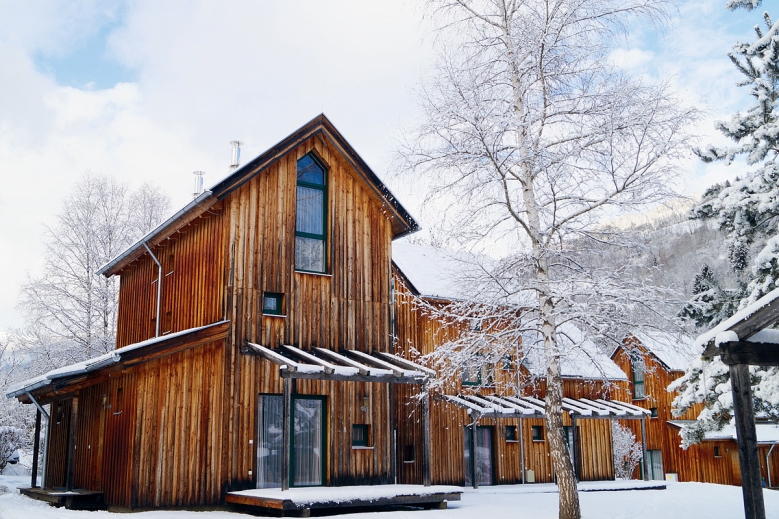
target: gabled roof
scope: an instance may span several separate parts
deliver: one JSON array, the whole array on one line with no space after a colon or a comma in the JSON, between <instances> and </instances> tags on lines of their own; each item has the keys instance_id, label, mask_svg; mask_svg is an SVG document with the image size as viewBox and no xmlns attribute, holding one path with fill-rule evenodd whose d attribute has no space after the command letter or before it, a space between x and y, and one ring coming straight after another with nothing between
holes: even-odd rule
<instances>
[{"instance_id":1,"label":"gabled roof","mask_svg":"<svg viewBox=\"0 0 779 519\"><path fill-rule=\"evenodd\" d=\"M560 366L562 378L569 378L617 380L627 380L627 376L596 343L585 336L579 328L569 323L565 323L558 328L557 336L561 353ZM546 370L545 354L542 346L535 346L539 341L530 336L527 344L533 344L533 346L525 346L523 350L524 356L523 363L531 373L537 376L545 376Z\"/></svg>"},{"instance_id":2,"label":"gabled roof","mask_svg":"<svg viewBox=\"0 0 779 519\"><path fill-rule=\"evenodd\" d=\"M393 239L419 230L418 224L414 219L345 139L324 114L320 114L272 147L243 166L208 190L203 193L122 253L101 268L97 273L110 277L118 272L145 253L144 244L153 247L201 215L218 202L231 194L258 173L273 164L305 140L315 135L320 135L338 151L382 201L392 221Z\"/></svg>"},{"instance_id":3,"label":"gabled roof","mask_svg":"<svg viewBox=\"0 0 779 519\"><path fill-rule=\"evenodd\" d=\"M693 359L699 355L698 350L693 339L689 336L656 330L630 333L652 355L669 371L685 371ZM612 354L612 359L617 350L622 346L618 346Z\"/></svg>"},{"instance_id":4,"label":"gabled roof","mask_svg":"<svg viewBox=\"0 0 779 519\"><path fill-rule=\"evenodd\" d=\"M458 274L468 265L472 262L472 258L464 251L453 251L427 246L413 244L403 240L392 243L392 261L412 286L408 287L418 295L426 298L455 300L464 298L463 288L458 282Z\"/></svg>"}]
</instances>

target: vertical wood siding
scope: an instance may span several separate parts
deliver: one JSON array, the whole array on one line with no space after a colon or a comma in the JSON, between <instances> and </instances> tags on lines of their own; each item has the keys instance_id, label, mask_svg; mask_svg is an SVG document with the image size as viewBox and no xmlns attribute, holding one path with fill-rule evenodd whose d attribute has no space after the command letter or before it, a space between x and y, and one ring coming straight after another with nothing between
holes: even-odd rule
<instances>
[{"instance_id":1,"label":"vertical wood siding","mask_svg":"<svg viewBox=\"0 0 779 519\"><path fill-rule=\"evenodd\" d=\"M464 484L464 428L472 422L465 410L439 400L432 407L431 420L433 462L431 476L435 484ZM426 355L461 332L457 325L446 325L419 310L414 304L412 295L400 276L395 275L395 287L396 351L411 359L412 353ZM422 480L421 452L413 463L403 463L403 451L406 445L413 445L418 452L422 447L420 418L421 412L415 398L420 389L412 387L394 387L396 424L398 432L399 482L420 484ZM581 420L577 422L580 434L580 471L582 480L609 480L614 478L611 427L610 420ZM505 441L504 426L519 426L519 419L484 419L477 424L494 427L494 480L496 484L519 483L522 479L519 444ZM554 478L548 443L544 441L532 441L532 426L545 426L544 419L523 419L522 432L525 454L525 470L534 470L536 482L552 482ZM628 400L627 382L621 381L604 382L599 380L563 379L563 393L566 398L602 398ZM518 375L516 371L495 369L495 387L478 390L487 394L510 391ZM524 394L545 398L545 383L541 381L525 389ZM457 383L445 390L449 393L471 392L475 390ZM570 418L565 414L564 425L571 425Z\"/></svg>"}]
</instances>

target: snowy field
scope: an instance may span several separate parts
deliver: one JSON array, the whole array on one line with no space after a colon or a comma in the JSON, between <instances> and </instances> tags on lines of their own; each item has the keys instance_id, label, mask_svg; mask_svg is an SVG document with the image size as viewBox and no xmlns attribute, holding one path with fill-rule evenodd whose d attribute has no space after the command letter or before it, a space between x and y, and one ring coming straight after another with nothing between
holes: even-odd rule
<instances>
[{"instance_id":1,"label":"snowy field","mask_svg":"<svg viewBox=\"0 0 779 519\"><path fill-rule=\"evenodd\" d=\"M737 487L697 483L670 483L666 490L640 490L605 492L580 492L584 519L737 519L743 516L741 489ZM449 510L409 511L353 514L338 516L353 519L464 519L468 518L555 519L557 515L557 494L525 491L535 485L517 486L484 487L478 490L466 489L461 501L450 503ZM0 495L0 519L115 519L120 516L106 512L70 511L51 507L44 503L32 500L13 492ZM226 519L250 516L225 512L186 512L159 511L138 513L132 516L137 519ZM767 518L779 518L779 491L764 492ZM10 488L23 483L30 484L22 477L0 475L0 484Z\"/></svg>"}]
</instances>

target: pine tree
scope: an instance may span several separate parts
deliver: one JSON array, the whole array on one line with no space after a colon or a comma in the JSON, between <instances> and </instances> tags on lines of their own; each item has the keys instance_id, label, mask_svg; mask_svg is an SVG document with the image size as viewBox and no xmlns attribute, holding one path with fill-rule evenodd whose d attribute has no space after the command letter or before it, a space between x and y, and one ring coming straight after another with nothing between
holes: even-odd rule
<instances>
[{"instance_id":1,"label":"pine tree","mask_svg":"<svg viewBox=\"0 0 779 519\"><path fill-rule=\"evenodd\" d=\"M703 203L692 212L695 218L714 219L721 230L727 233L729 258L732 270L747 278L739 297L739 307L743 308L779 286L779 167L779 22L774 22L768 13L763 14L765 29L755 26L756 40L751 43L736 43L728 57L744 77L739 86L748 87L755 102L746 112L734 114L729 122L717 122L717 129L734 142L733 146L722 148L711 146L695 152L704 162L723 161L729 165L737 156L744 156L747 164L756 168L741 178L737 177L733 182L714 186L704 194ZM701 441L707 431L718 429L730 421L732 414L732 400L729 371L719 358L708 361L696 358L683 377L669 386L669 390L680 390L680 396L673 401L677 413L682 413L696 403L706 403L696 423L682 430L683 447ZM683 316L693 320L699 328L710 328L734 312L733 298L713 288L696 294L682 312ZM779 368L752 366L750 370L756 411L766 417L779 417ZM749 11L759 6L761 0L730 0L727 5L729 9L743 8ZM749 269L749 259L752 249L759 249ZM701 289L705 280L701 277Z\"/></svg>"},{"instance_id":2,"label":"pine tree","mask_svg":"<svg viewBox=\"0 0 779 519\"><path fill-rule=\"evenodd\" d=\"M679 317L694 324L696 328L701 331L707 330L734 313L737 309L742 291L726 290L721 288L708 264L704 264L700 272L695 276L692 290L693 296L679 313Z\"/></svg>"}]
</instances>

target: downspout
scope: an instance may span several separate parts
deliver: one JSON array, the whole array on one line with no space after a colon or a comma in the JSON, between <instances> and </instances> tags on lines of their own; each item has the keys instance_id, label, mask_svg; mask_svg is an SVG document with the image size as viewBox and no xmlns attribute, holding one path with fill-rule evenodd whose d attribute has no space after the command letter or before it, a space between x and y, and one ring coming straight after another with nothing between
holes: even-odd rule
<instances>
[{"instance_id":1,"label":"downspout","mask_svg":"<svg viewBox=\"0 0 779 519\"><path fill-rule=\"evenodd\" d=\"M768 480L768 487L770 488L772 487L771 468L769 459L772 451L776 447L777 443L773 443L766 456L766 464Z\"/></svg>"},{"instance_id":2,"label":"downspout","mask_svg":"<svg viewBox=\"0 0 779 519\"><path fill-rule=\"evenodd\" d=\"M46 488L47 480L46 482L47 470L47 461L49 444L50 424L50 416L35 398L29 390L25 394L37 408L41 415L46 421L45 438L42 462L42 475L40 488L42 489ZM39 441L39 438L35 438L36 442Z\"/></svg>"},{"instance_id":3,"label":"downspout","mask_svg":"<svg viewBox=\"0 0 779 519\"><path fill-rule=\"evenodd\" d=\"M146 242L144 242L144 246L149 253L151 257L158 267L158 276L157 297L156 306L155 329L155 337L159 337L160 333L160 308L161 300L162 278L162 265L154 254L148 246Z\"/></svg>"}]
</instances>

